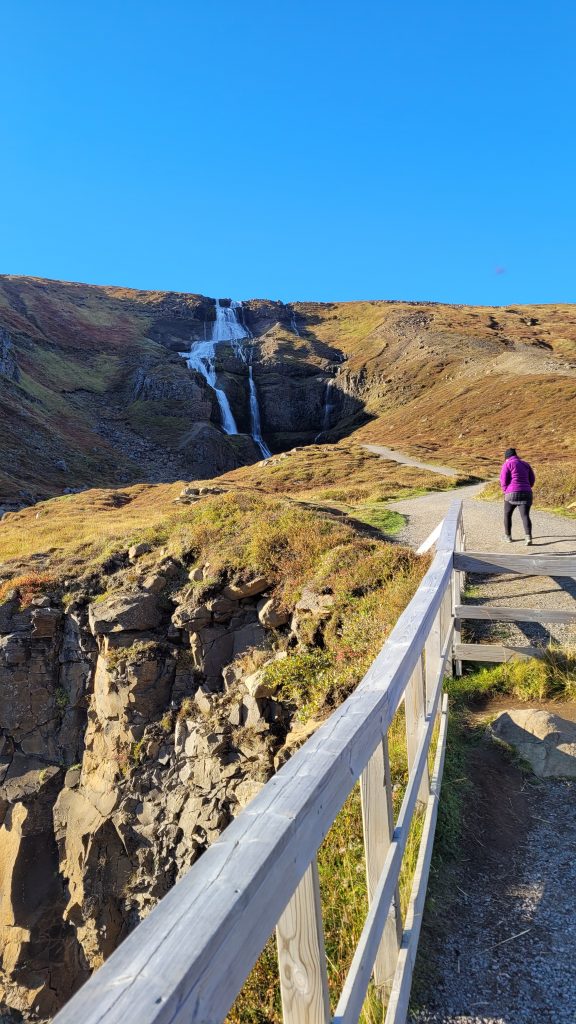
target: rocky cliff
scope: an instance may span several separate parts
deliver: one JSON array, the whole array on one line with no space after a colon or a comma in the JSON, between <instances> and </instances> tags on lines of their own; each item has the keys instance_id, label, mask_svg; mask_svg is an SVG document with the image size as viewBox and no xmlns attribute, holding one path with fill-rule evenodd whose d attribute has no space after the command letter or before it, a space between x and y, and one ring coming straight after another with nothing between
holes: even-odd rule
<instances>
[{"instance_id":1,"label":"rocky cliff","mask_svg":"<svg viewBox=\"0 0 576 1024\"><path fill-rule=\"evenodd\" d=\"M170 529L147 541L98 547L98 516L94 516L92 549L81 540L73 555L53 557L48 571L6 564L0 588L0 686L4 695L0 717L0 1010L46 1021L201 854L305 736L324 707L349 691L397 613L398 598L384 589L398 578L402 602L416 581L418 569L412 556L284 502L187 487L166 517ZM378 599L380 611L368 638L360 634L353 614ZM83 495L71 497L71 516Z\"/></svg>"}]
</instances>

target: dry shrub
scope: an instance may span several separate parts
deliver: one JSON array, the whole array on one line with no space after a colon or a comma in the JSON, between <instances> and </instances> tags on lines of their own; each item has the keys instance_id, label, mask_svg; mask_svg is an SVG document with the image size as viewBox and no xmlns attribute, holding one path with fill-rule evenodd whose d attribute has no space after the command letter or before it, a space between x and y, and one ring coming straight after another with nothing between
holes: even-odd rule
<instances>
[{"instance_id":1,"label":"dry shrub","mask_svg":"<svg viewBox=\"0 0 576 1024\"><path fill-rule=\"evenodd\" d=\"M29 606L34 598L43 592L46 587L54 584L56 581L54 576L46 573L30 572L15 577L0 584L0 604L4 602L8 594L13 590L18 590L20 601L20 607L23 609Z\"/></svg>"}]
</instances>

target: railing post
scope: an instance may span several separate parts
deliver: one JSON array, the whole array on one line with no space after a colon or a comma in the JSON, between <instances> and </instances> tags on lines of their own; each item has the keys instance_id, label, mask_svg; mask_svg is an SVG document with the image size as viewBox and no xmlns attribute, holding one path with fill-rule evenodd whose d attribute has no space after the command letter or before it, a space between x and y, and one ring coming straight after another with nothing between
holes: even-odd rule
<instances>
[{"instance_id":1,"label":"railing post","mask_svg":"<svg viewBox=\"0 0 576 1024\"><path fill-rule=\"evenodd\" d=\"M378 745L361 776L361 798L368 894L368 900L371 905L384 865L394 830L394 822L391 778L387 734ZM396 887L395 895L391 905L374 965L374 982L383 997L388 998L396 968L402 933L399 888Z\"/></svg>"},{"instance_id":2,"label":"railing post","mask_svg":"<svg viewBox=\"0 0 576 1024\"><path fill-rule=\"evenodd\" d=\"M424 726L425 710L424 675L423 659L421 654L405 690L405 719L408 769L411 772ZM426 767L422 777L418 797L419 804L426 805L430 793L428 768Z\"/></svg>"},{"instance_id":3,"label":"railing post","mask_svg":"<svg viewBox=\"0 0 576 1024\"><path fill-rule=\"evenodd\" d=\"M425 682L426 704L426 714L428 715L433 702L441 663L442 651L442 607L440 607L437 613L425 643Z\"/></svg>"},{"instance_id":4,"label":"railing post","mask_svg":"<svg viewBox=\"0 0 576 1024\"><path fill-rule=\"evenodd\" d=\"M318 873L315 858L307 870L285 909L276 927L279 971L284 1024L328 1024L331 1018Z\"/></svg>"},{"instance_id":5,"label":"railing post","mask_svg":"<svg viewBox=\"0 0 576 1024\"><path fill-rule=\"evenodd\" d=\"M461 595L463 579L463 573L456 569L453 569L452 576L452 613L454 617L454 624L453 645L461 644L461 622L455 619L455 607L461 603ZM455 546L455 551L463 551L464 543L463 526L462 519L460 519L457 532ZM453 659L454 669L456 676L462 676L462 661L458 659Z\"/></svg>"}]
</instances>

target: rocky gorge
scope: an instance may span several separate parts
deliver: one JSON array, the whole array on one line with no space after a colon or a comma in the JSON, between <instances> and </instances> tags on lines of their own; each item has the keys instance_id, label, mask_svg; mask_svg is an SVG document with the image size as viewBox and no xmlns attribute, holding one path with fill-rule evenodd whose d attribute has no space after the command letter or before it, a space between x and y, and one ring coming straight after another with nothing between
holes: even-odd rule
<instances>
[{"instance_id":1,"label":"rocky gorge","mask_svg":"<svg viewBox=\"0 0 576 1024\"><path fill-rule=\"evenodd\" d=\"M69 569L8 576L0 586L0 684L3 694L0 740L0 1003L7 1021L46 1021L182 875L323 718L330 697L332 664L342 687L354 684L368 655L366 645L379 637L345 640L350 609L385 593L386 579L413 588L418 574L414 559L401 549L390 552L384 542L356 538L351 529L279 503L187 486L176 504L172 538L117 544L94 563L83 553L84 571L72 576ZM405 591L383 604L391 622ZM308 690L316 675L320 681L314 710ZM250 556L255 535L260 537L256 553ZM381 565L371 580L366 570Z\"/></svg>"}]
</instances>

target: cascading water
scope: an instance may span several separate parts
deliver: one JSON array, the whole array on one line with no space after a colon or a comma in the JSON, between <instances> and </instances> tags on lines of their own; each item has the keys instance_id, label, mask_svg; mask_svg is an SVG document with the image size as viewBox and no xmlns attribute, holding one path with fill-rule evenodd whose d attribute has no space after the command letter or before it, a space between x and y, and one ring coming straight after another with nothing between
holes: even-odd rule
<instances>
[{"instance_id":1,"label":"cascading water","mask_svg":"<svg viewBox=\"0 0 576 1024\"><path fill-rule=\"evenodd\" d=\"M329 430L333 412L334 410L334 404L331 400L331 390L335 382L331 379L326 382L324 397L322 421L322 428L319 434L315 436L315 441L319 440L325 432Z\"/></svg>"},{"instance_id":2,"label":"cascading water","mask_svg":"<svg viewBox=\"0 0 576 1024\"><path fill-rule=\"evenodd\" d=\"M220 411L222 428L228 434L237 434L238 432L234 417L226 393L217 385L216 368L216 348L218 341L223 340L219 335L221 329L218 320L219 301L215 305L217 314L211 338L193 343L189 353L183 354L190 369L194 370L201 375L215 392ZM204 332L206 335L206 324L204 324Z\"/></svg>"},{"instance_id":3,"label":"cascading water","mask_svg":"<svg viewBox=\"0 0 576 1024\"><path fill-rule=\"evenodd\" d=\"M296 322L296 318L295 315L294 310L292 310L291 317L291 328L295 335L299 337L301 337L300 336Z\"/></svg>"},{"instance_id":4,"label":"cascading water","mask_svg":"<svg viewBox=\"0 0 576 1024\"><path fill-rule=\"evenodd\" d=\"M231 342L233 350L239 359L248 366L249 391L251 426L251 436L265 458L270 457L271 453L262 437L260 412L256 387L253 377L252 361L252 346L249 350L240 342L252 336L246 327L238 318L237 310L242 311L242 303L233 300L228 307L220 305L220 300L216 300L215 307L216 315L210 339L193 343L189 353L184 354L189 368L199 372L214 391L216 395L220 411L223 430L228 434L238 434L238 429L226 393L217 385L216 370L216 351L218 344Z\"/></svg>"}]
</instances>

